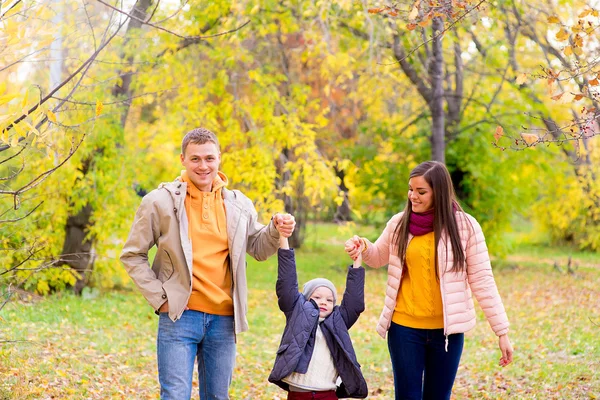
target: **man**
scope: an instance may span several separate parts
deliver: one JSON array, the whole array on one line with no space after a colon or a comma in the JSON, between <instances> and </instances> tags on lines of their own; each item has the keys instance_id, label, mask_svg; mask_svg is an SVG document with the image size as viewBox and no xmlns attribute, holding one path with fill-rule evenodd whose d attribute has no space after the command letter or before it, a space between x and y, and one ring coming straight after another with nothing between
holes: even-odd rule
<instances>
[{"instance_id":1,"label":"man","mask_svg":"<svg viewBox=\"0 0 600 400\"><path fill-rule=\"evenodd\" d=\"M120 258L132 279L159 317L157 348L159 381L161 386L161 399L190 400L194 362L197 357L200 399L227 399L233 371L236 351L235 335L248 329L247 310L246 252L258 260L264 260L278 251L279 235L290 236L295 228L295 219L289 214L275 214L268 226L260 225L254 205L242 192L227 190L227 178L219 169L221 156L217 137L207 129L199 128L187 133L182 142L181 162L185 169L176 181L162 184L143 198ZM148 251L156 245L157 249L152 268L149 268Z\"/></svg>"}]
</instances>

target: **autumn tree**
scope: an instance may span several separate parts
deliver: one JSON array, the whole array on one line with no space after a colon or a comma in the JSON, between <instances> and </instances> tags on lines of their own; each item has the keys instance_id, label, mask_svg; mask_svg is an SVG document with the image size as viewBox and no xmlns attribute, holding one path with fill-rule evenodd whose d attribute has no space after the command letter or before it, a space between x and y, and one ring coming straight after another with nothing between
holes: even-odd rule
<instances>
[{"instance_id":1,"label":"autumn tree","mask_svg":"<svg viewBox=\"0 0 600 400\"><path fill-rule=\"evenodd\" d=\"M54 178L67 168L68 164L93 130L94 121L101 114L101 105L94 103L75 112L68 109L68 104L80 88L91 67L116 36L120 26L113 21L99 25L99 36L92 46L85 46L82 41L75 41L80 47L80 57L65 63L51 58L57 55L56 46L73 28L67 24L64 6L57 2L43 2L33 3L16 1L1 10L0 22L6 34L3 38L0 71L4 77L0 106L2 110L0 155L2 187L0 191L2 206L2 257L5 268L1 273L4 277L14 277L17 284L22 286L35 272L44 271L64 282L73 282L73 274L56 268L62 259L50 250L51 246L39 226L49 223L39 216L44 209L52 206L57 194L52 185ZM44 67L50 63L50 79ZM49 287L43 285L37 288L43 292ZM53 73L57 70L64 70L63 75Z\"/></svg>"}]
</instances>

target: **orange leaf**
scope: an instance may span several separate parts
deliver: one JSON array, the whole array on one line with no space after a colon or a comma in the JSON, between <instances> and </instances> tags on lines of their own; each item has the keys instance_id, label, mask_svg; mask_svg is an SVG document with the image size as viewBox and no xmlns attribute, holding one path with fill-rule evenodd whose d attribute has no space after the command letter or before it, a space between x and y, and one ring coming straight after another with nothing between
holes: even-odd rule
<instances>
[{"instance_id":1,"label":"orange leaf","mask_svg":"<svg viewBox=\"0 0 600 400\"><path fill-rule=\"evenodd\" d=\"M380 13L385 9L381 8L370 8L369 10L368 8L368 13L372 14L376 14Z\"/></svg>"},{"instance_id":2,"label":"orange leaf","mask_svg":"<svg viewBox=\"0 0 600 400\"><path fill-rule=\"evenodd\" d=\"M554 16L550 16L547 18L547 22L550 23L560 23L560 21L558 17Z\"/></svg>"},{"instance_id":3,"label":"orange leaf","mask_svg":"<svg viewBox=\"0 0 600 400\"><path fill-rule=\"evenodd\" d=\"M590 14L593 11L589 9L588 9L586 10L585 10L578 15L578 18L583 18Z\"/></svg>"},{"instance_id":4,"label":"orange leaf","mask_svg":"<svg viewBox=\"0 0 600 400\"><path fill-rule=\"evenodd\" d=\"M599 82L598 78L595 78L593 79L588 82L590 84L588 85L594 86L598 86L600 84L600 80Z\"/></svg>"},{"instance_id":5,"label":"orange leaf","mask_svg":"<svg viewBox=\"0 0 600 400\"><path fill-rule=\"evenodd\" d=\"M429 25L431 21L432 20L426 19L422 21L417 24L421 27L425 27Z\"/></svg>"},{"instance_id":6,"label":"orange leaf","mask_svg":"<svg viewBox=\"0 0 600 400\"><path fill-rule=\"evenodd\" d=\"M503 128L501 126L497 126L496 130L494 134L494 138L496 143L497 143L499 139L503 136Z\"/></svg>"},{"instance_id":7,"label":"orange leaf","mask_svg":"<svg viewBox=\"0 0 600 400\"><path fill-rule=\"evenodd\" d=\"M398 16L398 12L396 11L391 11L387 14L390 16L394 17Z\"/></svg>"},{"instance_id":8,"label":"orange leaf","mask_svg":"<svg viewBox=\"0 0 600 400\"><path fill-rule=\"evenodd\" d=\"M103 105L101 101L97 100L96 103L95 113L96 117L100 116L102 112L103 108Z\"/></svg>"},{"instance_id":9,"label":"orange leaf","mask_svg":"<svg viewBox=\"0 0 600 400\"><path fill-rule=\"evenodd\" d=\"M410 23L406 25L406 28L410 31L414 30L417 26L417 25L413 23Z\"/></svg>"},{"instance_id":10,"label":"orange leaf","mask_svg":"<svg viewBox=\"0 0 600 400\"><path fill-rule=\"evenodd\" d=\"M414 20L418 17L420 0L417 0L414 4L412 9L408 16L409 21L410 20Z\"/></svg>"},{"instance_id":11,"label":"orange leaf","mask_svg":"<svg viewBox=\"0 0 600 400\"><path fill-rule=\"evenodd\" d=\"M516 82L519 86L520 85L524 84L527 80L527 75L526 73L522 73L517 77Z\"/></svg>"},{"instance_id":12,"label":"orange leaf","mask_svg":"<svg viewBox=\"0 0 600 400\"><path fill-rule=\"evenodd\" d=\"M562 27L559 31L555 36L558 41L563 41L567 40L569 36L569 32L568 32L563 28Z\"/></svg>"},{"instance_id":13,"label":"orange leaf","mask_svg":"<svg viewBox=\"0 0 600 400\"><path fill-rule=\"evenodd\" d=\"M564 52L565 56L569 56L573 54L573 50L571 46L567 46L564 48Z\"/></svg>"},{"instance_id":14,"label":"orange leaf","mask_svg":"<svg viewBox=\"0 0 600 400\"><path fill-rule=\"evenodd\" d=\"M557 95L551 97L552 100L560 100L560 98L564 95L564 91L563 93L561 93Z\"/></svg>"},{"instance_id":15,"label":"orange leaf","mask_svg":"<svg viewBox=\"0 0 600 400\"><path fill-rule=\"evenodd\" d=\"M538 135L534 134L526 133L521 133L520 135L525 142L530 146L535 143L539 141L539 139Z\"/></svg>"}]
</instances>

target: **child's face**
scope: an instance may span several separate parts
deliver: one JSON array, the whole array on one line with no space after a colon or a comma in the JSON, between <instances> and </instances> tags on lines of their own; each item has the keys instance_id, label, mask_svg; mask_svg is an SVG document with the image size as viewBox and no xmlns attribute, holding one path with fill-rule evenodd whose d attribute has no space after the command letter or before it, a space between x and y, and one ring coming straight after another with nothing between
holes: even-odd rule
<instances>
[{"instance_id":1,"label":"child's face","mask_svg":"<svg viewBox=\"0 0 600 400\"><path fill-rule=\"evenodd\" d=\"M321 287L317 287L309 298L314 300L319 308L320 312L319 317L324 318L331 314L334 304L334 297L332 291L328 288L324 286L319 286Z\"/></svg>"}]
</instances>

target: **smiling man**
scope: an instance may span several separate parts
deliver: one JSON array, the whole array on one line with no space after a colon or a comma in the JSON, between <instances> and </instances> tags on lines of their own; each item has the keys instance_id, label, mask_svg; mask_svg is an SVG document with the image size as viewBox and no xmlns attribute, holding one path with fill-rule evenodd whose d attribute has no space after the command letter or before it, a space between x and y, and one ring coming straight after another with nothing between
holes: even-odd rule
<instances>
[{"instance_id":1,"label":"smiling man","mask_svg":"<svg viewBox=\"0 0 600 400\"><path fill-rule=\"evenodd\" d=\"M246 252L258 260L265 260L277 251L280 233L286 237L292 234L295 224L293 216L286 214L275 214L268 226L260 224L253 203L239 191L227 189L227 177L219 170L221 155L217 137L207 129L199 128L187 133L182 142L181 163L185 169L174 182L164 183L143 198L120 258L127 271L148 302L160 316L157 345L158 369L162 399L190 399L194 361L198 363L199 399L227 399L235 361L236 347L235 334L248 330L247 309ZM151 269L148 260L148 251L156 244L157 250Z\"/></svg>"}]
</instances>

